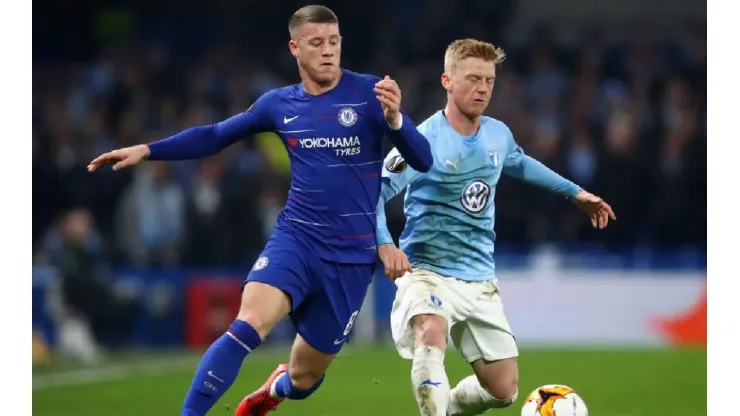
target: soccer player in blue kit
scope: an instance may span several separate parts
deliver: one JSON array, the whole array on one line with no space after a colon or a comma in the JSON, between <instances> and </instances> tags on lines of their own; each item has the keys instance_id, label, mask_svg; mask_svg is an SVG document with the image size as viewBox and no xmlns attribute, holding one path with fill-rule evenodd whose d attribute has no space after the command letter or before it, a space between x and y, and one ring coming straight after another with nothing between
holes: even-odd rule
<instances>
[{"instance_id":1,"label":"soccer player in blue kit","mask_svg":"<svg viewBox=\"0 0 740 416\"><path fill-rule=\"evenodd\" d=\"M504 310L495 274L494 245L495 190L502 173L554 192L573 202L590 216L593 227L603 228L615 217L611 207L600 198L587 192L525 154L515 141L510 129L503 122L482 115L490 100L494 83L496 65L504 59L504 51L486 42L466 39L453 42L446 51L441 82L447 93L446 107L418 126L430 142L434 159L433 167L426 173L416 171L396 149L390 152L384 165L381 199L378 206L377 237L378 251L388 277L395 280L397 290L391 313L391 329L397 350L402 357L412 360L411 379L415 397L421 414L425 416L470 416L511 405L517 398L518 386L517 345ZM386 226L384 203L407 188L404 209L407 221L400 239L401 249L396 248ZM443 366L448 337L475 372L451 389Z\"/></svg>"},{"instance_id":2,"label":"soccer player in blue kit","mask_svg":"<svg viewBox=\"0 0 740 416\"><path fill-rule=\"evenodd\" d=\"M273 234L245 281L240 311L225 333L206 352L197 370L181 411L181 416L201 416L206 414L234 381L247 354L255 349L283 317L289 315L297 331L289 362L278 367L261 389L246 397L237 408L237 416L266 415L285 399L304 400L321 386L325 371L350 334L372 278L377 257L375 241L376 217L383 159L383 137L387 136L409 164L420 172L427 171L433 163L429 143L400 108L401 92L394 80L351 72L340 67L341 39L336 15L324 6L310 5L297 10L289 20L290 51L297 61L302 83L270 91L258 99L249 110L219 123L188 129L174 136L152 143L112 151L93 160L88 168L91 172L110 162L116 171L144 160L179 160L205 157L258 132L276 131L286 146L291 161L292 183L285 209L281 211Z\"/></svg>"}]
</instances>

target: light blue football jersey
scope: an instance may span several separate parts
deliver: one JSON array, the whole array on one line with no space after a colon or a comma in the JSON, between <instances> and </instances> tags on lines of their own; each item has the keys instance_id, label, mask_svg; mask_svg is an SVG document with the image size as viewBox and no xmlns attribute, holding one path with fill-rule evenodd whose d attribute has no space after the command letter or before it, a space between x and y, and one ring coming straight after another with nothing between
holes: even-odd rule
<instances>
[{"instance_id":1,"label":"light blue football jersey","mask_svg":"<svg viewBox=\"0 0 740 416\"><path fill-rule=\"evenodd\" d=\"M440 110L417 127L429 140L434 158L433 167L426 173L421 173L408 166L395 148L385 157L381 194L377 211L377 230L376 237L378 245L393 243L385 218L385 203L407 187L404 205L406 224L400 239L400 247L407 255L413 268L423 268L443 275L471 281L489 280L495 278L494 245L496 235L494 230L495 208L494 201L496 186L502 173L545 188L571 199L580 191L579 187L525 154L515 141L509 128L501 121L483 116L477 133L471 136L460 136L448 122Z\"/></svg>"}]
</instances>

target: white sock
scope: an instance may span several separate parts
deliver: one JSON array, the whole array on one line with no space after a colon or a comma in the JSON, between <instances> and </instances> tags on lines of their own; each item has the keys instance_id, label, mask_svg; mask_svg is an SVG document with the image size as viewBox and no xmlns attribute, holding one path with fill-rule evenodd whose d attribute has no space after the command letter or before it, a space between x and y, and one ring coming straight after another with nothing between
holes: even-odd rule
<instances>
[{"instance_id":1,"label":"white sock","mask_svg":"<svg viewBox=\"0 0 740 416\"><path fill-rule=\"evenodd\" d=\"M445 371L444 362L444 351L436 347L420 347L415 350L411 373L411 379L415 397L419 407L421 416L445 416L447 413L450 390L449 382Z\"/></svg>"},{"instance_id":2,"label":"white sock","mask_svg":"<svg viewBox=\"0 0 740 416\"><path fill-rule=\"evenodd\" d=\"M490 409L507 407L517 400L518 394L514 394L512 398L501 400L490 395L480 384L476 376L471 375L460 381L457 385L450 393L450 397L447 415L452 416L472 416L481 414Z\"/></svg>"},{"instance_id":3,"label":"white sock","mask_svg":"<svg viewBox=\"0 0 740 416\"><path fill-rule=\"evenodd\" d=\"M278 395L276 391L276 387L277 383L282 377L287 376L287 371L281 374L275 379L271 385L270 389L270 393L271 397L280 400L284 400L285 398Z\"/></svg>"}]
</instances>

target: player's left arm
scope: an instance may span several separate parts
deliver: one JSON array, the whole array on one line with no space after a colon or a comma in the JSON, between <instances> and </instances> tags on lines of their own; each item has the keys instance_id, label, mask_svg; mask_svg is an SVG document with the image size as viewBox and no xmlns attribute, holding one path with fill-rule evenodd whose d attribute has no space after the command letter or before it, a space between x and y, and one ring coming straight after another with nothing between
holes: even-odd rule
<instances>
[{"instance_id":1,"label":"player's left arm","mask_svg":"<svg viewBox=\"0 0 740 416\"><path fill-rule=\"evenodd\" d=\"M506 175L513 177L558 194L573 202L589 214L593 226L602 229L607 226L609 219L616 220L616 217L610 205L597 196L586 191L579 186L563 177L535 159L525 154L523 150L515 141L510 131L508 145L509 151L504 160L503 171Z\"/></svg>"},{"instance_id":2,"label":"player's left arm","mask_svg":"<svg viewBox=\"0 0 740 416\"><path fill-rule=\"evenodd\" d=\"M381 190L377 206L376 217L376 241L378 246L389 244L393 244L393 239L387 227L385 211L385 204L399 194L411 184L422 176L423 174L410 167L398 150L396 147L385 158L383 166L381 184Z\"/></svg>"},{"instance_id":3,"label":"player's left arm","mask_svg":"<svg viewBox=\"0 0 740 416\"><path fill-rule=\"evenodd\" d=\"M414 170L421 172L427 172L433 164L433 158L429 143L425 136L419 132L416 126L401 108L401 90L397 83L388 76L376 82L373 90L376 95L376 99L380 102L380 110L376 119L381 125L384 132L406 161Z\"/></svg>"},{"instance_id":4,"label":"player's left arm","mask_svg":"<svg viewBox=\"0 0 740 416\"><path fill-rule=\"evenodd\" d=\"M382 173L381 189L376 212L376 240L379 256L385 268L385 274L389 279L394 280L413 270L405 253L395 246L393 239L387 225L385 210L385 204L404 190L412 183L424 175L410 167L395 147L385 158Z\"/></svg>"}]
</instances>

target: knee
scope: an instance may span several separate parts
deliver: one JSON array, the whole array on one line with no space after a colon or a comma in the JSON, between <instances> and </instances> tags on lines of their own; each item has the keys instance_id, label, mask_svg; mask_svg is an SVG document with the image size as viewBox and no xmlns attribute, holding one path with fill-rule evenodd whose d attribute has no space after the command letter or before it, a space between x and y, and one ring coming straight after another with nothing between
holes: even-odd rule
<instances>
[{"instance_id":1,"label":"knee","mask_svg":"<svg viewBox=\"0 0 740 416\"><path fill-rule=\"evenodd\" d=\"M307 368L305 369L300 369L292 367L288 371L287 375L290 379L291 384L298 390L305 391L309 391L312 393L317 389L323 381L325 372Z\"/></svg>"},{"instance_id":2,"label":"knee","mask_svg":"<svg viewBox=\"0 0 740 416\"><path fill-rule=\"evenodd\" d=\"M266 337L280 320L290 312L290 300L287 294L276 288L259 282L249 282L243 289L241 305L236 319L246 322L255 329L262 339Z\"/></svg>"},{"instance_id":3,"label":"knee","mask_svg":"<svg viewBox=\"0 0 740 416\"><path fill-rule=\"evenodd\" d=\"M445 320L442 316L434 315L419 315L414 317L412 323L414 330L416 341L416 347L436 347L444 351L446 347L447 339L447 324Z\"/></svg>"},{"instance_id":4,"label":"knee","mask_svg":"<svg viewBox=\"0 0 740 416\"><path fill-rule=\"evenodd\" d=\"M518 396L518 378L515 374L510 376L498 377L486 383L482 383L485 390L495 399L503 405L502 407L507 407L515 402Z\"/></svg>"},{"instance_id":5,"label":"knee","mask_svg":"<svg viewBox=\"0 0 740 416\"><path fill-rule=\"evenodd\" d=\"M243 321L247 323L259 334L262 339L266 338L269 334L273 326L264 315L258 313L252 310L253 309L242 305L237 316L237 320Z\"/></svg>"}]
</instances>

